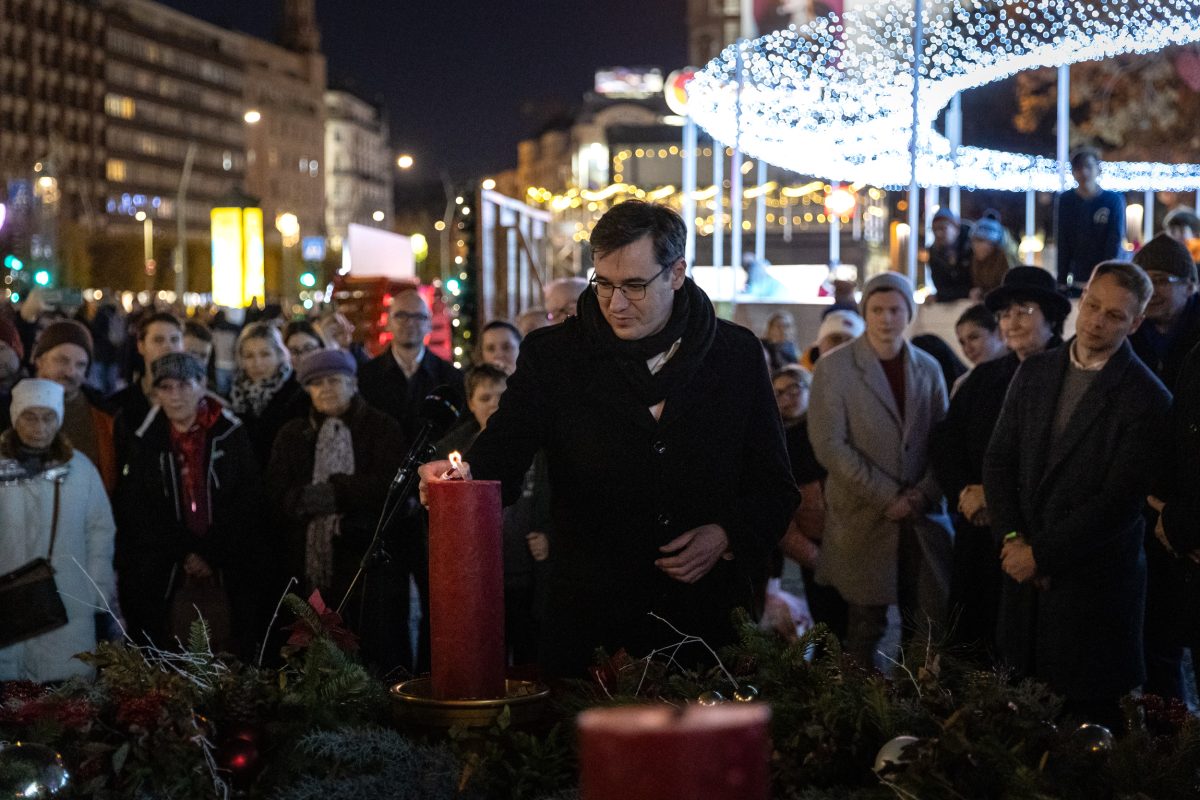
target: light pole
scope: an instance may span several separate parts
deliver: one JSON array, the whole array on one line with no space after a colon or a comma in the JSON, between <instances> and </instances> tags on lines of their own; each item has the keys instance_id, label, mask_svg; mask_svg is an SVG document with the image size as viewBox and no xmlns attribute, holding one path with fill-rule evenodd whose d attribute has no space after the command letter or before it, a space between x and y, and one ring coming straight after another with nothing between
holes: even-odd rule
<instances>
[{"instance_id":1,"label":"light pole","mask_svg":"<svg viewBox=\"0 0 1200 800\"><path fill-rule=\"evenodd\" d=\"M60 197L59 184L52 161L47 157L34 163L34 195L37 200L37 232L31 235L30 254L36 283L42 286L48 286L57 281L57 223L58 201Z\"/></svg>"},{"instance_id":2,"label":"light pole","mask_svg":"<svg viewBox=\"0 0 1200 800\"><path fill-rule=\"evenodd\" d=\"M281 235L283 273L282 282L284 288L281 294L286 296L296 290L295 283L298 279L295 267L294 253L296 245L300 242L300 226L298 218L293 212L284 212L277 215L274 226Z\"/></svg>"},{"instance_id":3,"label":"light pole","mask_svg":"<svg viewBox=\"0 0 1200 800\"><path fill-rule=\"evenodd\" d=\"M153 219L142 209L135 214L135 220L143 223L143 235L144 265L146 280L146 290L153 293L155 281L156 263L153 256Z\"/></svg>"}]
</instances>

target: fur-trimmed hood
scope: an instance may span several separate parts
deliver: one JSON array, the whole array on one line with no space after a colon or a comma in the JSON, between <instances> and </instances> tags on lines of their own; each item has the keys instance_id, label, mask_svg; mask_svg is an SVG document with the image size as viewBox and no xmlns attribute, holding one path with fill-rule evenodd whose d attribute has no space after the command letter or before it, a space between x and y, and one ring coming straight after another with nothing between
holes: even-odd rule
<instances>
[{"instance_id":1,"label":"fur-trimmed hood","mask_svg":"<svg viewBox=\"0 0 1200 800\"><path fill-rule=\"evenodd\" d=\"M66 464L70 461L74 454L74 449L67 438L60 430L56 435L49 449L49 457L44 468L47 469ZM11 428L0 434L0 459L20 459L20 443L17 437L15 429Z\"/></svg>"}]
</instances>

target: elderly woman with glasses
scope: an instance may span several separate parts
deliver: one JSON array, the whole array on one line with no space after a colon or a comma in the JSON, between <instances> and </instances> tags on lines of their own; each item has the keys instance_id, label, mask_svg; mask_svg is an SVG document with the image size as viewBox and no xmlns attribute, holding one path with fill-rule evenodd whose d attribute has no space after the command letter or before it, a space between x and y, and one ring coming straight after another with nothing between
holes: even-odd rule
<instances>
[{"instance_id":1,"label":"elderly woman with glasses","mask_svg":"<svg viewBox=\"0 0 1200 800\"><path fill-rule=\"evenodd\" d=\"M1062 344L1063 325L1072 308L1069 300L1059 292L1052 274L1039 268L1022 266L1006 272L1001 286L988 293L984 303L997 319L1000 335L1010 352L1004 356L975 365L952 397L947 416L935 431L932 450L934 470L951 506L958 507L955 516L956 536L950 600L953 615L957 615L955 640L974 649L974 655L987 660L995 637L1001 579L999 552L989 527L990 519L982 485L983 459L1002 407L1007 388L1022 361L1035 354Z\"/></svg>"}]
</instances>

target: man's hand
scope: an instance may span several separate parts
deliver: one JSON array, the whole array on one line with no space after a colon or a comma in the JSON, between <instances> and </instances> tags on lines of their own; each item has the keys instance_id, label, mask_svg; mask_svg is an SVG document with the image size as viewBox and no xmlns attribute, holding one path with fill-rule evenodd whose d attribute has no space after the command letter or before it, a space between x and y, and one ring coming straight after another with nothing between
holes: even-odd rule
<instances>
[{"instance_id":1,"label":"man's hand","mask_svg":"<svg viewBox=\"0 0 1200 800\"><path fill-rule=\"evenodd\" d=\"M987 507L982 484L973 484L965 487L960 493L958 500L958 511L973 524L976 517L981 511L985 511Z\"/></svg>"},{"instance_id":2,"label":"man's hand","mask_svg":"<svg viewBox=\"0 0 1200 800\"><path fill-rule=\"evenodd\" d=\"M930 504L922 491L915 487L911 487L903 493L909 500L911 515L914 518L924 514L928 509Z\"/></svg>"},{"instance_id":3,"label":"man's hand","mask_svg":"<svg viewBox=\"0 0 1200 800\"><path fill-rule=\"evenodd\" d=\"M1178 557L1178 555L1170 543L1165 532L1164 520L1161 511L1161 507L1157 509L1159 512L1154 531L1155 536L1160 543L1166 550L1169 553Z\"/></svg>"},{"instance_id":4,"label":"man's hand","mask_svg":"<svg viewBox=\"0 0 1200 800\"><path fill-rule=\"evenodd\" d=\"M892 500L885 511L885 517L890 520L898 522L913 516L914 512L911 498L904 491Z\"/></svg>"},{"instance_id":5,"label":"man's hand","mask_svg":"<svg viewBox=\"0 0 1200 800\"><path fill-rule=\"evenodd\" d=\"M189 553L182 564L186 575L193 578L200 579L206 579L211 577L213 573L210 567L204 559L195 553Z\"/></svg>"},{"instance_id":6,"label":"man's hand","mask_svg":"<svg viewBox=\"0 0 1200 800\"><path fill-rule=\"evenodd\" d=\"M728 553L729 539L723 528L715 524L708 524L688 531L660 548L660 552L674 554L655 561L655 565L671 577L685 583L693 583L706 575L721 558L732 559L732 554Z\"/></svg>"},{"instance_id":7,"label":"man's hand","mask_svg":"<svg viewBox=\"0 0 1200 800\"><path fill-rule=\"evenodd\" d=\"M539 562L544 561L549 557L549 540L545 533L535 531L527 534L526 539L527 545L534 560Z\"/></svg>"},{"instance_id":8,"label":"man's hand","mask_svg":"<svg viewBox=\"0 0 1200 800\"><path fill-rule=\"evenodd\" d=\"M420 479L419 486L419 497L422 505L428 508L427 491L428 482L441 479L441 476L453 469L450 460L438 460L429 462L419 467L418 474ZM465 480L471 480L470 465L464 461L459 468L460 476Z\"/></svg>"},{"instance_id":9,"label":"man's hand","mask_svg":"<svg viewBox=\"0 0 1200 800\"><path fill-rule=\"evenodd\" d=\"M1033 553L1032 547L1022 539L1015 539L1005 543L1001 552L1002 569L1008 576L1019 583L1024 583L1034 578L1037 571L1037 566Z\"/></svg>"}]
</instances>

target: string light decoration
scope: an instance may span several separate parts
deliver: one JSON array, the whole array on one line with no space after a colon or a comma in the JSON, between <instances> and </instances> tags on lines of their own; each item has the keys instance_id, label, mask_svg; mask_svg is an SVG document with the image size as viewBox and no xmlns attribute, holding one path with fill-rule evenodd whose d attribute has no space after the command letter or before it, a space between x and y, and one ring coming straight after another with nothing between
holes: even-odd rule
<instances>
[{"instance_id":1,"label":"string light decoration","mask_svg":"<svg viewBox=\"0 0 1200 800\"><path fill-rule=\"evenodd\" d=\"M909 184L911 172L909 145L912 117L913 7L888 3L830 16L728 47L689 84L689 106L694 119L718 141L739 142L746 153L792 171L841 181L895 187ZM1000 0L982 3L954 0L925 7L925 43L920 64L917 182L923 186L957 185L976 189L1058 191L1058 163L1052 158L961 145L953 158L949 140L934 129L935 118L957 93L988 84L1026 70L1156 51L1200 40L1200 5L1191 0L1127 0L1115 2ZM1200 165L1144 162L1104 162L1104 187L1120 191L1176 191L1200 189ZM741 46L744 68L738 131L736 58Z\"/></svg>"}]
</instances>

